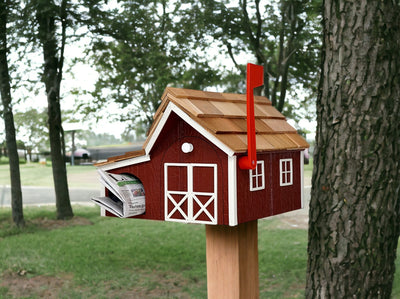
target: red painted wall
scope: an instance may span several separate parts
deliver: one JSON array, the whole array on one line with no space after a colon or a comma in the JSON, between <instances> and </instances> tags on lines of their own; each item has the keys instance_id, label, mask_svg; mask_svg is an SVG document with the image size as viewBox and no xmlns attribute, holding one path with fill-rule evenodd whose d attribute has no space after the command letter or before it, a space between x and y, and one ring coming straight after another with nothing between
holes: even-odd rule
<instances>
[{"instance_id":1,"label":"red painted wall","mask_svg":"<svg viewBox=\"0 0 400 299\"><path fill-rule=\"evenodd\" d=\"M300 156L301 152L295 151L297 152L276 153L272 155L272 167L273 171L276 175L272 175L272 197L273 215L280 214L286 212L295 210L301 208L301 193ZM290 158L293 160L293 185L287 186L280 186L279 167L279 159L286 159Z\"/></svg>"},{"instance_id":2,"label":"red painted wall","mask_svg":"<svg viewBox=\"0 0 400 299\"><path fill-rule=\"evenodd\" d=\"M300 160L300 151L288 151L286 152L257 153L257 160L264 160L265 182L265 189L257 191L250 191L250 186L249 171L238 168L237 175L238 222L241 223L274 215L302 208L301 207ZM293 167L293 185L289 186L280 186L280 178L279 159L291 158Z\"/></svg>"},{"instance_id":3,"label":"red painted wall","mask_svg":"<svg viewBox=\"0 0 400 299\"><path fill-rule=\"evenodd\" d=\"M144 215L136 216L131 218L137 218L159 220L164 220L164 163L198 163L217 164L218 178L217 200L218 208L218 224L228 224L227 179L227 159L226 154L215 146L175 114L172 112L150 153L150 161L113 170L110 172L117 173L130 173L140 179L144 186L146 197L146 211ZM193 172L194 178L194 190L207 192L210 184L210 177L208 169L201 170L197 169ZM183 191L187 186L187 180L184 169L177 169L175 175L173 169L169 169L169 175L171 180L169 188L181 188ZM193 144L194 150L190 153L182 153L181 146L186 142ZM213 205L209 205L208 210L212 210ZM195 212L199 210L194 207Z\"/></svg>"}]
</instances>

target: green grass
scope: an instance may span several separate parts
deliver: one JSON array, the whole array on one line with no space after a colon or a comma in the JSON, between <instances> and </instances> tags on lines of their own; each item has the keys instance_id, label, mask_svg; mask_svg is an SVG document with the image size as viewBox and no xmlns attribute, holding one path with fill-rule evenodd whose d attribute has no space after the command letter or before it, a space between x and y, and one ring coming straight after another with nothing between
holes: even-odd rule
<instances>
[{"instance_id":1,"label":"green grass","mask_svg":"<svg viewBox=\"0 0 400 299\"><path fill-rule=\"evenodd\" d=\"M21 180L22 186L53 186L52 168L50 164L29 163L20 165ZM67 171L68 179L70 188L81 188L86 187L91 188L95 188L99 186L96 170L94 166L72 166L67 165ZM10 185L10 180L9 165L0 165L0 185Z\"/></svg>"},{"instance_id":2,"label":"green grass","mask_svg":"<svg viewBox=\"0 0 400 299\"><path fill-rule=\"evenodd\" d=\"M62 278L65 282L55 295L65 298L122 298L138 293L140 298L207 298L206 271L205 230L203 225L187 225L165 222L98 217L98 208L90 207L75 207L74 211L78 218L85 217L92 225L80 225L51 229L38 225L53 220L55 213L53 208L25 208L27 227L22 230L11 226L10 209L0 209L0 298L9 296L12 291L10 286L1 285L1 281L9 281L11 277L17 276L21 280L48 277ZM306 261L306 230L277 229L275 219L259 221L259 251L261 298L303 298ZM40 289L32 292L27 298L36 298L41 296ZM22 272L25 276L19 277L16 273Z\"/></svg>"},{"instance_id":3,"label":"green grass","mask_svg":"<svg viewBox=\"0 0 400 299\"><path fill-rule=\"evenodd\" d=\"M55 221L55 207L37 208L33 207L25 208L26 228L18 229L11 224L10 209L0 208L0 298L40 298L47 295L57 298L125 298L129 297L144 298L207 298L205 242L205 230L203 225L187 225L176 223L99 217L99 210L94 207L86 207L74 206L77 222ZM284 228L279 217L273 217L259 221L259 256L260 298L304 298L304 293L307 257L307 230ZM393 297L397 299L400 295L400 277L396 274L393 292ZM58 223L71 225L58 227ZM400 263L396 261L396 266L400 268Z\"/></svg>"}]
</instances>

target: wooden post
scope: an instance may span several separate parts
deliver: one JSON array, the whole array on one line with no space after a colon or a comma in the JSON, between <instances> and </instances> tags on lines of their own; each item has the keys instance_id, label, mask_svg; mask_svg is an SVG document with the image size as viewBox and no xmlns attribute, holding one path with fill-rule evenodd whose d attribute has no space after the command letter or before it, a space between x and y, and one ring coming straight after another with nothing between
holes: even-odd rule
<instances>
[{"instance_id":1,"label":"wooden post","mask_svg":"<svg viewBox=\"0 0 400 299\"><path fill-rule=\"evenodd\" d=\"M257 220L245 223L233 227L217 225L206 225L206 245L207 267L207 286L209 299L252 299L259 298L258 243L258 237Z\"/></svg>"}]
</instances>

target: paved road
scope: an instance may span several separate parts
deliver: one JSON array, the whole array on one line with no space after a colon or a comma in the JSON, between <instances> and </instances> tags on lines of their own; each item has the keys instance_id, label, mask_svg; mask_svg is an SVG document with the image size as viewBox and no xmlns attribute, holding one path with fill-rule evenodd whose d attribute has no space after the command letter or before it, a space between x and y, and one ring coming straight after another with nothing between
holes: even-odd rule
<instances>
[{"instance_id":1,"label":"paved road","mask_svg":"<svg viewBox=\"0 0 400 299\"><path fill-rule=\"evenodd\" d=\"M36 205L55 204L55 195L53 187L22 187L23 199L23 205ZM91 203L90 199L92 196L96 196L100 195L101 191L100 189L70 189L70 199L72 203L78 203L87 204ZM11 192L9 186L0 186L0 207L10 206L11 202Z\"/></svg>"},{"instance_id":2,"label":"paved road","mask_svg":"<svg viewBox=\"0 0 400 299\"><path fill-rule=\"evenodd\" d=\"M309 205L311 197L311 186L305 186L304 189L304 209L302 210L308 214Z\"/></svg>"}]
</instances>

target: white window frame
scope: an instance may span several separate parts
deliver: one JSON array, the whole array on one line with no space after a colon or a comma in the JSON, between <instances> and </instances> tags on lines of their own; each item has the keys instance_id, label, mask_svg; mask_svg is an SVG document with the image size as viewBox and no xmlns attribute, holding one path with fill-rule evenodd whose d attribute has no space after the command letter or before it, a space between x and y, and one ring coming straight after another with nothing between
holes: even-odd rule
<instances>
[{"instance_id":1,"label":"white window frame","mask_svg":"<svg viewBox=\"0 0 400 299\"><path fill-rule=\"evenodd\" d=\"M257 160L257 165L255 169L254 170L250 169L249 172L250 184L250 191L256 191L265 189L265 172L264 161L262 160L258 161ZM261 186L258 186L258 178L261 177ZM258 173L259 165L261 165L261 173ZM255 181L255 185L254 183Z\"/></svg>"},{"instance_id":2,"label":"white window frame","mask_svg":"<svg viewBox=\"0 0 400 299\"><path fill-rule=\"evenodd\" d=\"M280 164L279 162L280 168L280 186L288 186L293 185L293 159L291 158L289 159L280 159ZM289 180L287 176L288 174L290 175L289 178Z\"/></svg>"}]
</instances>

